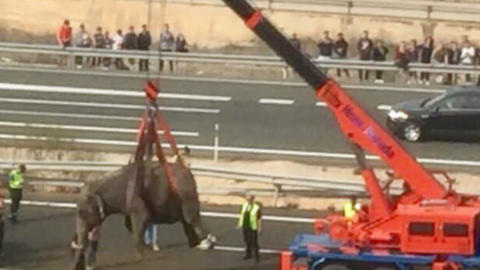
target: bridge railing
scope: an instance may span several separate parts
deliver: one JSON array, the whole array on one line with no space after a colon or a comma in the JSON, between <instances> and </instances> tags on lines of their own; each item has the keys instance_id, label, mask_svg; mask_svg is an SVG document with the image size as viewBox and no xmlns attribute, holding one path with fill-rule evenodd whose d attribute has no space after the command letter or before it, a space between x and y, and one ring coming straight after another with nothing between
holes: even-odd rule
<instances>
[{"instance_id":1,"label":"bridge railing","mask_svg":"<svg viewBox=\"0 0 480 270\"><path fill-rule=\"evenodd\" d=\"M212 188L200 187L200 193L210 195L234 195L243 196L247 192L253 192L259 194L273 195L275 201L284 194L301 194L305 196L324 197L347 197L353 194L360 196L366 196L363 182L354 180L313 177L292 176L248 171L228 168L199 166L195 165L190 168L194 175L207 177L221 181L231 181L264 184L272 188L253 188L243 187L237 188L222 186L221 183ZM123 163L101 162L52 161L20 161L0 160L0 170L7 170L13 168L15 164L24 163L29 169L29 171L39 171L43 172L52 171L87 172L105 172L112 171L121 167ZM30 186L72 188L82 188L85 182L77 180L71 180L40 178L31 178L28 182ZM402 192L399 187L393 187L390 192L397 193Z\"/></svg>"},{"instance_id":2,"label":"bridge railing","mask_svg":"<svg viewBox=\"0 0 480 270\"><path fill-rule=\"evenodd\" d=\"M138 51L98 49L69 47L64 49L54 45L42 45L11 43L0 42L0 56L4 55L4 59L10 57L12 61L0 61L0 68L34 68L40 70L61 70L74 73L83 71L87 69L100 74L105 72L95 67L85 67L80 70L75 64L76 58L80 57L84 59L101 58L110 58L113 66L114 59L121 59L125 62L132 60L150 60L150 65L153 70L157 69L159 60L170 61L177 63L197 63L200 69L209 64L220 65L222 72L235 69L240 71L246 67L259 67L268 68L279 71L283 79L288 79L288 67L280 58L275 56L205 53L188 53L149 51ZM377 71L400 72L401 68L397 67L393 61L380 62L370 61L362 61L354 59L311 59L319 68L328 69L366 70ZM454 65L409 63L408 68L409 72L423 72L437 74L480 74L480 67L473 65ZM125 70L110 70L106 72L110 74L118 73L125 74ZM56 63L60 58L67 59L66 64L62 65ZM134 70L127 73L136 74L143 74ZM242 72L236 72L241 76ZM195 74L199 72L190 71Z\"/></svg>"}]
</instances>

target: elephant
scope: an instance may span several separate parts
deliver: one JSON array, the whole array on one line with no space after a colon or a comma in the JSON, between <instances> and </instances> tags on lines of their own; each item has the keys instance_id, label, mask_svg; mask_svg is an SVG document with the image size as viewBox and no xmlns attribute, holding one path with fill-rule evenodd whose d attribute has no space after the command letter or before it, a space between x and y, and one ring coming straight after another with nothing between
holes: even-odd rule
<instances>
[{"instance_id":1,"label":"elephant","mask_svg":"<svg viewBox=\"0 0 480 270\"><path fill-rule=\"evenodd\" d=\"M171 224L180 222L183 226L184 232L188 239L189 247L197 247L204 250L213 248L216 240L203 226L200 214L200 205L195 178L189 169L178 163L169 163L174 176L176 185L176 192L172 189L165 170L164 166L147 166L141 168L143 181L135 184L133 188L129 187L135 180L135 176L139 168L143 163L130 163L120 169L106 175L99 180L86 184L82 192L82 199L77 203L76 216L76 233L82 250L78 250L75 255L74 264L76 264L82 259L88 239L89 232L99 227L108 216L116 214L124 215L126 222L126 226L133 235L134 241L139 251L143 252L146 248L143 240L144 232L149 224ZM129 188L134 191L129 204L127 200Z\"/></svg>"}]
</instances>

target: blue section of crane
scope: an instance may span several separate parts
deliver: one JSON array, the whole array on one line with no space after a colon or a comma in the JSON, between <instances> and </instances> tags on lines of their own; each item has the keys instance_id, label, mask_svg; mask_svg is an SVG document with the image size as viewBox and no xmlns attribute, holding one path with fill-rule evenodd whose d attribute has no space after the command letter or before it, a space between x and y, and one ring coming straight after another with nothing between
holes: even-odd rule
<instances>
[{"instance_id":1,"label":"blue section of crane","mask_svg":"<svg viewBox=\"0 0 480 270\"><path fill-rule=\"evenodd\" d=\"M315 262L342 261L360 262L371 263L380 263L402 265L427 265L433 263L437 256L402 254L404 253L381 253L377 254L368 250L360 250L356 253L344 253L342 247L346 246L346 242L332 240L328 234L321 234L317 235L309 234L300 234L294 238L290 245L290 250L295 260L296 259L306 258L311 264L319 265Z\"/></svg>"}]
</instances>

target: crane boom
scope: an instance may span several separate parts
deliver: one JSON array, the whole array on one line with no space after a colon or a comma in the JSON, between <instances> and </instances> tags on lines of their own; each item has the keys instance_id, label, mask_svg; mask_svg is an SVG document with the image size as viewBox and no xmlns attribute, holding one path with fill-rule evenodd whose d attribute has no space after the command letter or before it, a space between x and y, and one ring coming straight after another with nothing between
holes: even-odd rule
<instances>
[{"instance_id":1,"label":"crane boom","mask_svg":"<svg viewBox=\"0 0 480 270\"><path fill-rule=\"evenodd\" d=\"M319 70L303 53L296 49L282 33L266 18L246 0L221 0L240 17L241 17L249 28L280 56L313 88L318 99L325 102L334 115L342 132L354 145L378 156L401 178L407 183L419 199L436 199L445 198L448 194L448 190L406 150L353 99L338 85ZM364 174L368 187L369 182L369 173Z\"/></svg>"}]
</instances>

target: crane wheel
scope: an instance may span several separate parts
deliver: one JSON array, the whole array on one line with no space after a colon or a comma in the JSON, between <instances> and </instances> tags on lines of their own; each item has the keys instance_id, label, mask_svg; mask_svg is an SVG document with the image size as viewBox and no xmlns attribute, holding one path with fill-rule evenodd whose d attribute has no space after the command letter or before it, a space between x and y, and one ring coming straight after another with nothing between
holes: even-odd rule
<instances>
[{"instance_id":1,"label":"crane wheel","mask_svg":"<svg viewBox=\"0 0 480 270\"><path fill-rule=\"evenodd\" d=\"M344 264L338 263L332 263L320 268L320 270L352 270L351 268Z\"/></svg>"}]
</instances>

